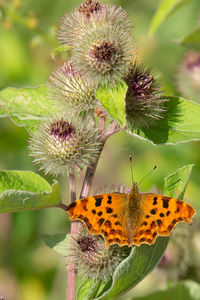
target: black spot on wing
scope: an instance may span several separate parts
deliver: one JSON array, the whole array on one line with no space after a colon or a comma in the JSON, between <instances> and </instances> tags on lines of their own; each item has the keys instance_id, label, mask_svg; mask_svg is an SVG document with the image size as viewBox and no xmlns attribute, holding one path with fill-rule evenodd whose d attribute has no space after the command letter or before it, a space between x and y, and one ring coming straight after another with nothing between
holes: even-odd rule
<instances>
[{"instance_id":1,"label":"black spot on wing","mask_svg":"<svg viewBox=\"0 0 200 300\"><path fill-rule=\"evenodd\" d=\"M154 201L153 200L153 205L157 205L157 197L154 197L153 199Z\"/></svg>"},{"instance_id":2,"label":"black spot on wing","mask_svg":"<svg viewBox=\"0 0 200 300\"><path fill-rule=\"evenodd\" d=\"M98 196L94 196L95 200L95 206L97 207L101 206L102 201L103 197Z\"/></svg>"},{"instance_id":3,"label":"black spot on wing","mask_svg":"<svg viewBox=\"0 0 200 300\"><path fill-rule=\"evenodd\" d=\"M146 221L142 223L141 226L146 226L148 223Z\"/></svg>"},{"instance_id":4,"label":"black spot on wing","mask_svg":"<svg viewBox=\"0 0 200 300\"><path fill-rule=\"evenodd\" d=\"M153 238L155 238L157 236L157 232L154 232L153 234Z\"/></svg>"},{"instance_id":5,"label":"black spot on wing","mask_svg":"<svg viewBox=\"0 0 200 300\"><path fill-rule=\"evenodd\" d=\"M169 216L170 215L170 211L167 211L166 216Z\"/></svg>"},{"instance_id":6,"label":"black spot on wing","mask_svg":"<svg viewBox=\"0 0 200 300\"><path fill-rule=\"evenodd\" d=\"M86 217L81 216L83 217L81 218L85 223L89 230L93 227L92 226L90 223L88 218Z\"/></svg>"},{"instance_id":7,"label":"black spot on wing","mask_svg":"<svg viewBox=\"0 0 200 300\"><path fill-rule=\"evenodd\" d=\"M88 210L86 206L85 204L83 207L83 208L85 211L89 211Z\"/></svg>"},{"instance_id":8,"label":"black spot on wing","mask_svg":"<svg viewBox=\"0 0 200 300\"><path fill-rule=\"evenodd\" d=\"M121 226L121 224L118 220L117 222L116 220L115 225L117 225Z\"/></svg>"},{"instance_id":9,"label":"black spot on wing","mask_svg":"<svg viewBox=\"0 0 200 300\"><path fill-rule=\"evenodd\" d=\"M162 213L160 213L160 217L164 217L165 215Z\"/></svg>"},{"instance_id":10,"label":"black spot on wing","mask_svg":"<svg viewBox=\"0 0 200 300\"><path fill-rule=\"evenodd\" d=\"M167 209L169 205L169 199L167 197L163 197L162 199L163 203L163 208L166 208Z\"/></svg>"},{"instance_id":11,"label":"black spot on wing","mask_svg":"<svg viewBox=\"0 0 200 300\"><path fill-rule=\"evenodd\" d=\"M174 226L171 224L168 226L169 231L171 231L172 230Z\"/></svg>"},{"instance_id":12,"label":"black spot on wing","mask_svg":"<svg viewBox=\"0 0 200 300\"><path fill-rule=\"evenodd\" d=\"M155 228L156 226L156 222L154 220L151 224L151 229Z\"/></svg>"},{"instance_id":13,"label":"black spot on wing","mask_svg":"<svg viewBox=\"0 0 200 300\"><path fill-rule=\"evenodd\" d=\"M95 216L96 213L96 210L94 209L93 208L92 212Z\"/></svg>"},{"instance_id":14,"label":"black spot on wing","mask_svg":"<svg viewBox=\"0 0 200 300\"><path fill-rule=\"evenodd\" d=\"M162 221L159 219L157 220L156 221L159 227L162 225Z\"/></svg>"},{"instance_id":15,"label":"black spot on wing","mask_svg":"<svg viewBox=\"0 0 200 300\"><path fill-rule=\"evenodd\" d=\"M109 195L108 194L108 199L107 203L110 204L112 203L112 197Z\"/></svg>"},{"instance_id":16,"label":"black spot on wing","mask_svg":"<svg viewBox=\"0 0 200 300\"><path fill-rule=\"evenodd\" d=\"M104 224L104 226L107 226L105 227L111 228L111 223L108 219Z\"/></svg>"},{"instance_id":17,"label":"black spot on wing","mask_svg":"<svg viewBox=\"0 0 200 300\"><path fill-rule=\"evenodd\" d=\"M107 237L108 235L109 234L105 231L103 230L101 231L104 236Z\"/></svg>"},{"instance_id":18,"label":"black spot on wing","mask_svg":"<svg viewBox=\"0 0 200 300\"><path fill-rule=\"evenodd\" d=\"M77 203L76 202L72 202L67 208L68 211L70 208L72 208L76 207Z\"/></svg>"},{"instance_id":19,"label":"black spot on wing","mask_svg":"<svg viewBox=\"0 0 200 300\"><path fill-rule=\"evenodd\" d=\"M107 208L106 212L108 213L112 213L113 211L113 209L111 208Z\"/></svg>"},{"instance_id":20,"label":"black spot on wing","mask_svg":"<svg viewBox=\"0 0 200 300\"><path fill-rule=\"evenodd\" d=\"M103 213L101 211L96 214L99 216L101 216Z\"/></svg>"},{"instance_id":21,"label":"black spot on wing","mask_svg":"<svg viewBox=\"0 0 200 300\"><path fill-rule=\"evenodd\" d=\"M100 218L98 221L98 223L100 226L104 223L105 219L104 218Z\"/></svg>"},{"instance_id":22,"label":"black spot on wing","mask_svg":"<svg viewBox=\"0 0 200 300\"><path fill-rule=\"evenodd\" d=\"M145 233L144 229L143 231L142 229L139 233L139 235L141 235Z\"/></svg>"},{"instance_id":23,"label":"black spot on wing","mask_svg":"<svg viewBox=\"0 0 200 300\"><path fill-rule=\"evenodd\" d=\"M156 210L154 209L153 209L149 212L153 215L157 214L156 213Z\"/></svg>"},{"instance_id":24,"label":"black spot on wing","mask_svg":"<svg viewBox=\"0 0 200 300\"><path fill-rule=\"evenodd\" d=\"M145 238L142 238L138 241L140 242L144 242L145 240Z\"/></svg>"},{"instance_id":25,"label":"black spot on wing","mask_svg":"<svg viewBox=\"0 0 200 300\"><path fill-rule=\"evenodd\" d=\"M177 219L173 219L172 224L174 225L178 222Z\"/></svg>"}]
</instances>

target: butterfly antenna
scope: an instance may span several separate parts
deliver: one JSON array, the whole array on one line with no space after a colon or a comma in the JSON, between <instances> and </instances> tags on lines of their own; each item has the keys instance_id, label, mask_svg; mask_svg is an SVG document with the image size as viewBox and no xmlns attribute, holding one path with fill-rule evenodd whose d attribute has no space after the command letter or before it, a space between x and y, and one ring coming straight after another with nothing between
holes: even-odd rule
<instances>
[{"instance_id":1,"label":"butterfly antenna","mask_svg":"<svg viewBox=\"0 0 200 300\"><path fill-rule=\"evenodd\" d=\"M152 173L157 167L158 166L154 166L152 170L145 176L143 178L138 184L138 186Z\"/></svg>"},{"instance_id":2,"label":"butterfly antenna","mask_svg":"<svg viewBox=\"0 0 200 300\"><path fill-rule=\"evenodd\" d=\"M129 158L130 160L130 165L131 173L132 185L133 187L133 168L132 163L133 165L132 161L132 157L131 154Z\"/></svg>"}]
</instances>

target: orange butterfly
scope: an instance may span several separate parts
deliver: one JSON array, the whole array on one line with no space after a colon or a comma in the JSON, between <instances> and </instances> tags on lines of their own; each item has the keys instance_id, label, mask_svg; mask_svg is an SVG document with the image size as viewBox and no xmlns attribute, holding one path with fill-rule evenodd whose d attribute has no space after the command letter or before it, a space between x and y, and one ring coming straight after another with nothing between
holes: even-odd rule
<instances>
[{"instance_id":1,"label":"orange butterfly","mask_svg":"<svg viewBox=\"0 0 200 300\"><path fill-rule=\"evenodd\" d=\"M173 198L161 195L150 193L140 193L137 184L134 183L130 193L110 193L91 196L76 201L72 203L66 208L71 221L76 220L80 220L84 222L90 234L103 235L107 246L116 243L121 246L126 245L130 246L133 245L139 246L143 243L151 245L155 243L157 236L169 236L177 223L184 222L191 224L193 215L195 214L194 208L189 204L183 201Z\"/></svg>"}]
</instances>

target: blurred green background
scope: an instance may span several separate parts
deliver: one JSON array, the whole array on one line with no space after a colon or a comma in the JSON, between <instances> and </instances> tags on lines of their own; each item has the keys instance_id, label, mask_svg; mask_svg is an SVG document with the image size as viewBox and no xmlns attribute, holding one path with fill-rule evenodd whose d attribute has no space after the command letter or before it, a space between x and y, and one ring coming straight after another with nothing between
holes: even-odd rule
<instances>
[{"instance_id":1,"label":"blurred green background","mask_svg":"<svg viewBox=\"0 0 200 300\"><path fill-rule=\"evenodd\" d=\"M65 299L65 293L67 274L65 264L65 259L58 256L45 246L40 237L41 233L51 233L66 232L69 228L69 222L63 211L55 208L44 210L0 215L0 296L4 296L6 300L42 300ZM56 25L62 15L82 2L77 0L58 1L40 0L0 0L0 88L2 89L8 86L20 87L35 86L46 81L51 71L60 64L60 59L54 61L51 57L51 51L58 46L55 37ZM141 189L146 192L156 188L162 192L163 178L186 164L195 164L186 192L185 197L199 212L200 204L199 198L200 190L199 184L200 164L200 142L181 143L177 145L155 146L149 142L134 138L123 133L119 133L109 139L102 154L94 181L93 192L104 185L120 184L131 186L131 179L129 161L129 154L134 155L134 179L138 181L151 170L154 165L158 165L158 169L142 184ZM147 65L152 66L154 71L160 75L162 83L168 94L178 95L176 88L176 71L186 50L174 42L194 28L199 16L200 8L200 1L194 1L179 10L162 25L154 37L150 38L148 34L149 26L158 4L158 0L113 0L108 2L121 6L128 11L129 16L134 26L133 32L138 55L145 58ZM0 119L0 169L13 169L38 171L28 154L27 145L28 135L24 129L15 126L9 119ZM152 291L167 287L167 270L156 268L141 284L120 299L128 299L132 296L147 294ZM180 274L179 278L191 278L198 280L194 270L190 267L185 274ZM68 187L65 180L59 179L63 189L64 202L68 202ZM83 178L83 174L79 177L78 194L80 189L80 184ZM52 182L52 178L48 177L48 181ZM160 284L155 284L159 278ZM43 176L42 172L38 172Z\"/></svg>"}]
</instances>

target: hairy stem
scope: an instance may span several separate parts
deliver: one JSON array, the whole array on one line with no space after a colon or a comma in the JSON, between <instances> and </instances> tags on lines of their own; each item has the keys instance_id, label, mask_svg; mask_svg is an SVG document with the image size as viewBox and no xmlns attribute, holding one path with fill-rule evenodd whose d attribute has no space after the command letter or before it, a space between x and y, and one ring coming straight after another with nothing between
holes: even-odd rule
<instances>
[{"instance_id":1,"label":"hairy stem","mask_svg":"<svg viewBox=\"0 0 200 300\"><path fill-rule=\"evenodd\" d=\"M75 268L74 264L69 264L68 269L67 288L67 294L66 299L75 300L76 298L76 287L77 271ZM71 202L74 202L76 199L76 182L74 173L70 170L69 173L69 180L70 194L70 198ZM71 227L71 238L73 238L74 234L76 231L76 223L74 222L72 222Z\"/></svg>"}]
</instances>

